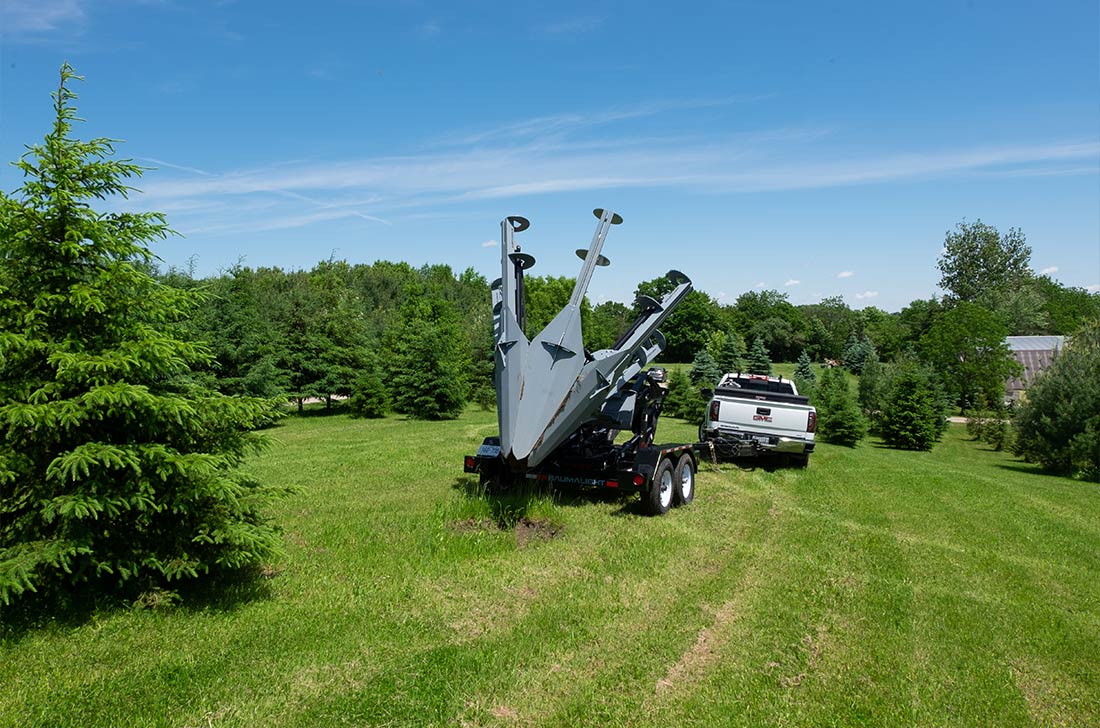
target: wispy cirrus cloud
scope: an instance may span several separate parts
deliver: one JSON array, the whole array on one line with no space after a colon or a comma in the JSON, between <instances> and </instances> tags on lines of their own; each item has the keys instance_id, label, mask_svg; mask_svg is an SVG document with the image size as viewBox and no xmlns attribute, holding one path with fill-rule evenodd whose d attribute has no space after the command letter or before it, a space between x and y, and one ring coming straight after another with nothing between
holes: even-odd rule
<instances>
[{"instance_id":1,"label":"wispy cirrus cloud","mask_svg":"<svg viewBox=\"0 0 1100 728\"><path fill-rule=\"evenodd\" d=\"M856 293L855 297L860 300L864 300L874 298L878 296L880 292L876 291L869 290L860 293Z\"/></svg>"},{"instance_id":2,"label":"wispy cirrus cloud","mask_svg":"<svg viewBox=\"0 0 1100 728\"><path fill-rule=\"evenodd\" d=\"M487 240L481 243L481 248L489 248L493 247L497 245L497 241L491 240Z\"/></svg>"},{"instance_id":3,"label":"wispy cirrus cloud","mask_svg":"<svg viewBox=\"0 0 1100 728\"><path fill-rule=\"evenodd\" d=\"M81 0L3 0L0 4L0 23L5 39L9 40L18 39L22 36L48 32L66 26L83 22L86 18L85 3Z\"/></svg>"},{"instance_id":4,"label":"wispy cirrus cloud","mask_svg":"<svg viewBox=\"0 0 1100 728\"><path fill-rule=\"evenodd\" d=\"M1045 268L1040 271L1040 275L1049 275L1055 273L1059 270L1058 266L1050 266Z\"/></svg>"},{"instance_id":5,"label":"wispy cirrus cloud","mask_svg":"<svg viewBox=\"0 0 1100 728\"><path fill-rule=\"evenodd\" d=\"M795 286L800 285L801 281L797 279L788 279L784 284L785 287L791 287Z\"/></svg>"},{"instance_id":6,"label":"wispy cirrus cloud","mask_svg":"<svg viewBox=\"0 0 1100 728\"><path fill-rule=\"evenodd\" d=\"M842 279L849 278L856 274L852 271L846 271L848 270L839 272L836 276L838 279Z\"/></svg>"},{"instance_id":7,"label":"wispy cirrus cloud","mask_svg":"<svg viewBox=\"0 0 1100 728\"><path fill-rule=\"evenodd\" d=\"M667 110L670 104L655 103L601 112L544 116L441 139L415 153L354 159L300 161L219 172L189 166L185 160L149 160L168 170L145 179L142 209L188 210L184 220L174 219L184 232L248 225L247 209L262 210L264 226L300 227L318 219L358 218L366 223L389 223L392 215L407 215L470 202L606 189L678 189L700 194L734 194L954 178L990 169L1045 170L1049 164L1100 159L1100 142L1079 140L938 150L928 152L868 151L863 157L831 156L828 146L819 142L830 133L821 129L776 128L684 139L659 139L621 134L605 141L583 133L596 125L613 128L622 121ZM275 197L284 202L274 214L263 205ZM679 103L684 104L731 103L727 100ZM853 271L841 271L838 279L854 275Z\"/></svg>"}]
</instances>

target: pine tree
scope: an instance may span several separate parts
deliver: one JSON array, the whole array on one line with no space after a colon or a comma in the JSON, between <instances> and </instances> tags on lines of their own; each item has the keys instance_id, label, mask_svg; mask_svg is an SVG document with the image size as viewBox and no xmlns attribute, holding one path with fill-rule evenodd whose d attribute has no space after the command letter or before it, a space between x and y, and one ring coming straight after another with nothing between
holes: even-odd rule
<instances>
[{"instance_id":1,"label":"pine tree","mask_svg":"<svg viewBox=\"0 0 1100 728\"><path fill-rule=\"evenodd\" d=\"M348 408L353 417L376 418L384 417L389 408L389 400L387 390L382 377L381 370L372 356L357 377L348 400Z\"/></svg>"},{"instance_id":2,"label":"pine tree","mask_svg":"<svg viewBox=\"0 0 1100 728\"><path fill-rule=\"evenodd\" d=\"M702 349L695 355L689 377L693 385L703 388L714 387L722 377L722 373L714 359L706 349Z\"/></svg>"},{"instance_id":3,"label":"pine tree","mask_svg":"<svg viewBox=\"0 0 1100 728\"><path fill-rule=\"evenodd\" d=\"M945 428L946 419L943 415L944 405L943 395L936 382L934 374L907 363L895 374L888 399L881 415L880 431L884 440L892 447L911 450L930 450L940 438Z\"/></svg>"},{"instance_id":4,"label":"pine tree","mask_svg":"<svg viewBox=\"0 0 1100 728\"><path fill-rule=\"evenodd\" d=\"M797 367L794 376L811 384L816 383L816 375L812 367L811 361L806 351L804 349L797 360Z\"/></svg>"},{"instance_id":5,"label":"pine tree","mask_svg":"<svg viewBox=\"0 0 1100 728\"><path fill-rule=\"evenodd\" d=\"M748 354L747 365L749 373L761 375L770 375L772 371L770 358L762 339L758 337L754 341L752 346Z\"/></svg>"},{"instance_id":6,"label":"pine tree","mask_svg":"<svg viewBox=\"0 0 1100 728\"><path fill-rule=\"evenodd\" d=\"M698 391L692 384L687 374L678 368L670 371L668 378L668 393L663 404L663 413L697 424L702 422L705 404Z\"/></svg>"},{"instance_id":7,"label":"pine tree","mask_svg":"<svg viewBox=\"0 0 1100 728\"><path fill-rule=\"evenodd\" d=\"M865 336L858 339L854 333L850 335L846 345L843 357L843 362L846 368L853 373L858 375L862 373L863 367L867 359L875 350L871 341Z\"/></svg>"},{"instance_id":8,"label":"pine tree","mask_svg":"<svg viewBox=\"0 0 1100 728\"><path fill-rule=\"evenodd\" d=\"M201 294L164 285L151 275L153 257L147 245L170 233L160 213L97 213L90 203L128 194L127 180L142 174L139 166L112 158L115 143L102 137L85 142L70 136L76 115L69 83L79 77L65 64L54 100L56 117L51 132L16 164L26 179L15 196L0 195L0 485L0 600L7 602L28 590L56 593L83 582L140 584L195 576L216 567L238 567L266 561L278 547L277 531L260 513L276 492L238 471L239 464L264 441L250 430L271 416L271 403L257 399L227 397L202 389L191 376L192 367L208 366L213 359L206 347L178 337L179 323L197 304Z\"/></svg>"},{"instance_id":9,"label":"pine tree","mask_svg":"<svg viewBox=\"0 0 1100 728\"><path fill-rule=\"evenodd\" d=\"M796 370L792 378L796 383L799 393L804 396L812 397L816 387L817 378L812 366L809 356L804 349L799 356Z\"/></svg>"},{"instance_id":10,"label":"pine tree","mask_svg":"<svg viewBox=\"0 0 1100 728\"><path fill-rule=\"evenodd\" d=\"M872 351L864 361L862 371L859 377L858 392L858 399L859 405L864 415L868 420L872 429L877 431L882 411L884 410L891 385L891 371L879 361L877 354Z\"/></svg>"},{"instance_id":11,"label":"pine tree","mask_svg":"<svg viewBox=\"0 0 1100 728\"><path fill-rule=\"evenodd\" d=\"M840 368L834 367L825 370L815 393L814 401L817 411L818 435L825 442L853 447L865 436L867 427L866 421L861 414L849 387L846 375Z\"/></svg>"},{"instance_id":12,"label":"pine tree","mask_svg":"<svg viewBox=\"0 0 1100 728\"><path fill-rule=\"evenodd\" d=\"M457 314L449 303L441 298L426 295L422 288L415 286L408 293L402 309L402 320L385 332L383 342L390 399L395 411L415 419L453 419L461 413L467 402L469 391L466 337L461 329Z\"/></svg>"},{"instance_id":13,"label":"pine tree","mask_svg":"<svg viewBox=\"0 0 1100 728\"><path fill-rule=\"evenodd\" d=\"M717 362L720 370L723 374L744 371L746 351L744 339L740 334L734 331L730 331L726 335L725 339L717 357Z\"/></svg>"},{"instance_id":14,"label":"pine tree","mask_svg":"<svg viewBox=\"0 0 1100 728\"><path fill-rule=\"evenodd\" d=\"M1100 482L1100 319L1087 324L1075 333L1049 370L1041 375L1029 391L1027 399L1015 418L1018 437L1012 448L1017 454L1054 472Z\"/></svg>"}]
</instances>

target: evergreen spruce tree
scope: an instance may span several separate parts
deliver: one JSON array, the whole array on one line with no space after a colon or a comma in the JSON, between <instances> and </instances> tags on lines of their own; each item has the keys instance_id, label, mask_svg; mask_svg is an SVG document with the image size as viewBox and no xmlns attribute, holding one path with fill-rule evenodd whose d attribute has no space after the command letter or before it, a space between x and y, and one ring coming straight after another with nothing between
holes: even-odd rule
<instances>
[{"instance_id":1,"label":"evergreen spruce tree","mask_svg":"<svg viewBox=\"0 0 1100 728\"><path fill-rule=\"evenodd\" d=\"M747 363L748 372L752 374L765 375L770 375L772 371L770 358L762 339L758 337L754 341L752 346L748 354Z\"/></svg>"},{"instance_id":2,"label":"evergreen spruce tree","mask_svg":"<svg viewBox=\"0 0 1100 728\"><path fill-rule=\"evenodd\" d=\"M825 442L853 447L865 436L867 428L866 421L861 414L849 387L846 375L839 367L833 367L825 370L815 392L814 402L817 409L818 436Z\"/></svg>"},{"instance_id":3,"label":"evergreen spruce tree","mask_svg":"<svg viewBox=\"0 0 1100 728\"><path fill-rule=\"evenodd\" d=\"M228 397L204 390L190 377L191 368L208 366L213 358L205 347L178 337L179 324L202 295L161 284L151 274L153 257L147 245L170 233L160 213L98 213L90 204L128 194L127 180L142 174L140 166L112 158L115 143L102 137L85 142L70 136L76 117L70 83L79 77L65 64L54 100L55 118L51 132L16 164L26 179L14 196L0 195L0 601L6 602L26 591L47 591L58 597L78 582L151 587L162 581L195 576L216 567L238 567L266 561L278 547L277 530L260 512L276 492L238 471L243 458L263 442L251 429L270 416L271 403L257 399Z\"/></svg>"},{"instance_id":4,"label":"evergreen spruce tree","mask_svg":"<svg viewBox=\"0 0 1100 728\"><path fill-rule=\"evenodd\" d=\"M389 400L387 390L382 377L381 370L375 359L371 357L356 379L350 396L348 400L348 407L353 417L376 418L384 417L389 408Z\"/></svg>"},{"instance_id":5,"label":"evergreen spruce tree","mask_svg":"<svg viewBox=\"0 0 1100 728\"><path fill-rule=\"evenodd\" d=\"M858 403L872 430L877 431L881 414L885 406L891 385L891 373L887 366L880 361L876 353L872 350L864 361L858 384Z\"/></svg>"},{"instance_id":6,"label":"evergreen spruce tree","mask_svg":"<svg viewBox=\"0 0 1100 728\"><path fill-rule=\"evenodd\" d=\"M811 361L806 351L803 349L797 361L797 367L794 376L811 384L816 383L816 375L812 367Z\"/></svg>"},{"instance_id":7,"label":"evergreen spruce tree","mask_svg":"<svg viewBox=\"0 0 1100 728\"><path fill-rule=\"evenodd\" d=\"M843 357L843 362L846 368L853 373L858 375L862 373L863 367L867 359L875 350L873 344L866 336L859 338L853 333L849 338L846 345Z\"/></svg>"},{"instance_id":8,"label":"evergreen spruce tree","mask_svg":"<svg viewBox=\"0 0 1100 728\"><path fill-rule=\"evenodd\" d=\"M687 374L681 368L670 370L667 383L669 389L663 404L663 413L697 424L702 422L705 404L698 391L692 384Z\"/></svg>"},{"instance_id":9,"label":"evergreen spruce tree","mask_svg":"<svg viewBox=\"0 0 1100 728\"><path fill-rule=\"evenodd\" d=\"M739 372L745 370L745 358L747 353L743 336L732 330L727 333L722 346L716 359L720 370L723 374Z\"/></svg>"},{"instance_id":10,"label":"evergreen spruce tree","mask_svg":"<svg viewBox=\"0 0 1100 728\"><path fill-rule=\"evenodd\" d=\"M468 346L453 305L441 298L426 295L422 287L412 286L402 307L402 319L384 333L383 341L390 398L395 411L415 419L452 419L458 416L466 405L469 392L468 371Z\"/></svg>"},{"instance_id":11,"label":"evergreen spruce tree","mask_svg":"<svg viewBox=\"0 0 1100 728\"><path fill-rule=\"evenodd\" d=\"M802 396L812 397L816 388L817 377L812 367L811 361L807 353L804 349L797 360L797 367L793 377L799 392Z\"/></svg>"},{"instance_id":12,"label":"evergreen spruce tree","mask_svg":"<svg viewBox=\"0 0 1100 728\"><path fill-rule=\"evenodd\" d=\"M1040 463L1044 468L1060 474L1071 475L1095 482L1100 482L1100 320L1094 320L1076 332L1048 371L1040 376L1029 391L1027 399L1015 418L1017 437L1013 450L1030 462Z\"/></svg>"},{"instance_id":13,"label":"evergreen spruce tree","mask_svg":"<svg viewBox=\"0 0 1100 728\"><path fill-rule=\"evenodd\" d=\"M880 419L880 431L884 440L892 447L911 450L930 450L941 437L946 425L944 414L944 396L933 373L911 364L904 364L893 378L891 389Z\"/></svg>"},{"instance_id":14,"label":"evergreen spruce tree","mask_svg":"<svg viewBox=\"0 0 1100 728\"><path fill-rule=\"evenodd\" d=\"M703 388L714 387L722 377L722 373L714 359L706 349L702 349L695 356L689 375L691 383L697 387Z\"/></svg>"}]
</instances>

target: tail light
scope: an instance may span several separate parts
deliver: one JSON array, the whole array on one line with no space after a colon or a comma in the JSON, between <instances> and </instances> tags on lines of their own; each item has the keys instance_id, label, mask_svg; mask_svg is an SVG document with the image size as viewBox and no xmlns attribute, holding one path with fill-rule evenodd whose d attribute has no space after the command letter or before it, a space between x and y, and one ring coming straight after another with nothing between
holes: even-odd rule
<instances>
[{"instance_id":1,"label":"tail light","mask_svg":"<svg viewBox=\"0 0 1100 728\"><path fill-rule=\"evenodd\" d=\"M816 430L817 420L817 416L815 411L810 411L808 414L807 426L806 431L813 434Z\"/></svg>"},{"instance_id":2,"label":"tail light","mask_svg":"<svg viewBox=\"0 0 1100 728\"><path fill-rule=\"evenodd\" d=\"M711 402L709 412L710 420L713 422L719 420L720 401L716 399Z\"/></svg>"}]
</instances>

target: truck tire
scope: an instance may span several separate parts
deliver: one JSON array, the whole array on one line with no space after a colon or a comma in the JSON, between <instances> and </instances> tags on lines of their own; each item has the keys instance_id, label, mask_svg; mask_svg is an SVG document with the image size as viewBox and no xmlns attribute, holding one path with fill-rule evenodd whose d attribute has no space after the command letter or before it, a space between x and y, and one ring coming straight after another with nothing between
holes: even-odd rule
<instances>
[{"instance_id":1,"label":"truck tire","mask_svg":"<svg viewBox=\"0 0 1100 728\"><path fill-rule=\"evenodd\" d=\"M643 508L648 515L654 516L666 514L672 505L677 484L675 468L668 458L662 458L656 468L648 489L642 495Z\"/></svg>"},{"instance_id":2,"label":"truck tire","mask_svg":"<svg viewBox=\"0 0 1100 728\"><path fill-rule=\"evenodd\" d=\"M793 455L789 456L789 462L793 467L803 469L808 466L810 455L808 454L802 454L800 455Z\"/></svg>"},{"instance_id":3,"label":"truck tire","mask_svg":"<svg viewBox=\"0 0 1100 728\"><path fill-rule=\"evenodd\" d=\"M693 501L695 493L695 463L690 455L684 454L680 458L676 467L674 479L677 485L675 492L675 505L680 506L689 504Z\"/></svg>"}]
</instances>

